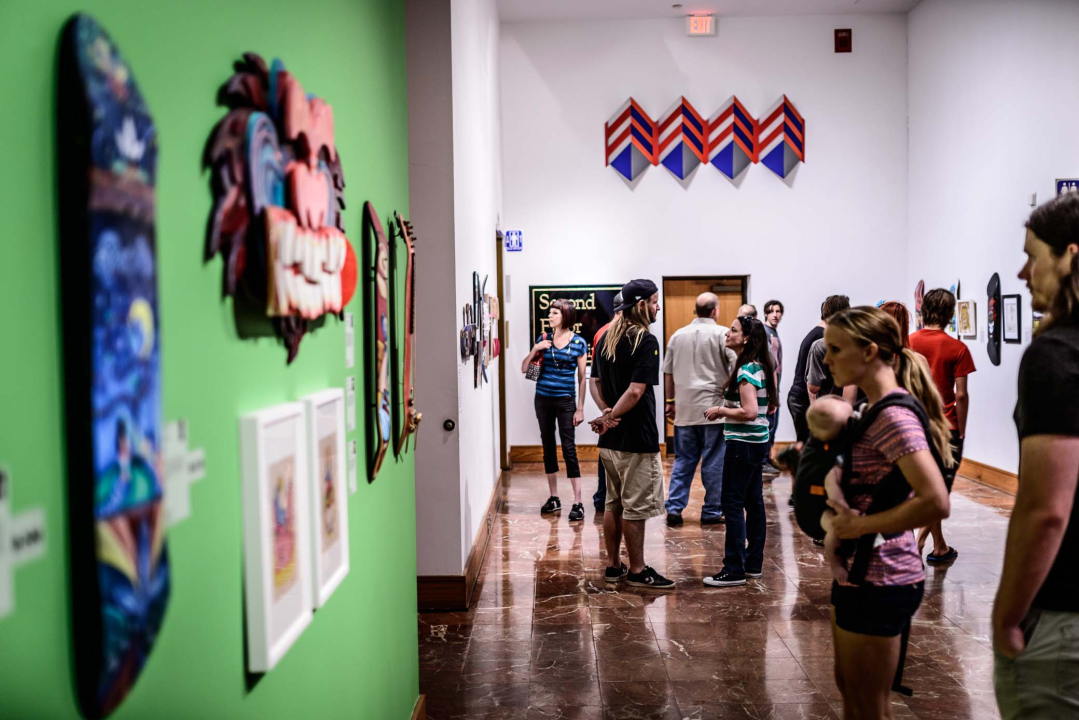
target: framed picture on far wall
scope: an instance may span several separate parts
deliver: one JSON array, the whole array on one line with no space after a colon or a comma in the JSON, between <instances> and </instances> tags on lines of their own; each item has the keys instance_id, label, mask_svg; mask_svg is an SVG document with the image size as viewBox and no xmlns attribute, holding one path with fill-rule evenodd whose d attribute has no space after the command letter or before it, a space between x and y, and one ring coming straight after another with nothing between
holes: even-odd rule
<instances>
[{"instance_id":1,"label":"framed picture on far wall","mask_svg":"<svg viewBox=\"0 0 1079 720\"><path fill-rule=\"evenodd\" d=\"M1003 342L1007 343L1016 344L1021 342L1021 295L1015 294L1002 296L1003 315L1002 330L1002 336Z\"/></svg>"},{"instance_id":2,"label":"framed picture on far wall","mask_svg":"<svg viewBox=\"0 0 1079 720\"><path fill-rule=\"evenodd\" d=\"M245 595L248 643L248 670L252 672L270 671L308 625L312 617L312 565L308 478L307 431L304 403L284 404L244 416L240 420L241 462L243 478Z\"/></svg>"},{"instance_id":3,"label":"framed picture on far wall","mask_svg":"<svg viewBox=\"0 0 1079 720\"><path fill-rule=\"evenodd\" d=\"M961 300L957 302L956 311L956 319L958 334L960 338L967 339L976 339L977 333L976 303L972 300Z\"/></svg>"},{"instance_id":4,"label":"framed picture on far wall","mask_svg":"<svg viewBox=\"0 0 1079 720\"><path fill-rule=\"evenodd\" d=\"M310 477L312 576L313 606L317 608L322 606L349 572L349 547L345 454L344 393L339 387L310 395L302 399L306 408Z\"/></svg>"}]
</instances>

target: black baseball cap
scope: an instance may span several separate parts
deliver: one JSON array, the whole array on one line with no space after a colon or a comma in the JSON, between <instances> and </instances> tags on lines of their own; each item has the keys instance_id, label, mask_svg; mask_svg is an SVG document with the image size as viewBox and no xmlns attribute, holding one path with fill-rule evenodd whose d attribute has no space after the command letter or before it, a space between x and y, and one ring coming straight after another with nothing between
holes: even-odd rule
<instances>
[{"instance_id":1,"label":"black baseball cap","mask_svg":"<svg viewBox=\"0 0 1079 720\"><path fill-rule=\"evenodd\" d=\"M658 288L655 283L647 279L635 279L624 285L621 291L622 298L622 302L616 305L614 311L623 311L636 305L639 301L648 299L654 294L658 292Z\"/></svg>"}]
</instances>

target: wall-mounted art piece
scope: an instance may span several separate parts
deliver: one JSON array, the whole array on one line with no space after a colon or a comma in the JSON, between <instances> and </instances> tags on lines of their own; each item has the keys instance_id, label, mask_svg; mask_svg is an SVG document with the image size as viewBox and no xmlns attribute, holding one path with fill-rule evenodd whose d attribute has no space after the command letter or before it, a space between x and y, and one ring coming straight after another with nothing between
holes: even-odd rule
<instances>
[{"instance_id":1,"label":"wall-mounted art piece","mask_svg":"<svg viewBox=\"0 0 1079 720\"><path fill-rule=\"evenodd\" d=\"M243 416L240 421L241 468L243 477L245 594L249 671L255 673L269 672L306 628L312 618L313 596L308 448L308 430L303 403L294 401Z\"/></svg>"},{"instance_id":2,"label":"wall-mounted art piece","mask_svg":"<svg viewBox=\"0 0 1079 720\"><path fill-rule=\"evenodd\" d=\"M975 339L977 336L977 322L976 303L972 300L961 300L957 302L957 308L956 312L958 333L959 337L963 339Z\"/></svg>"},{"instance_id":3,"label":"wall-mounted art piece","mask_svg":"<svg viewBox=\"0 0 1079 720\"><path fill-rule=\"evenodd\" d=\"M368 201L364 207L364 267L368 290L366 294L367 310L365 315L368 341L367 350L369 377L366 386L367 404L371 413L373 441L368 443L368 481L373 481L380 470L390 443L393 423L390 395L391 339L390 306L390 247L380 219L372 204Z\"/></svg>"},{"instance_id":4,"label":"wall-mounted art piece","mask_svg":"<svg viewBox=\"0 0 1079 720\"><path fill-rule=\"evenodd\" d=\"M805 162L805 120L784 94L760 119L754 117L735 96L729 99L707 120L683 96L655 121L631 97L605 123L605 156L607 166L613 167L627 182L634 183L648 167L662 165L679 181L686 181L701 164L710 164L731 180L738 178L750 165L761 163L781 178L787 178L799 164Z\"/></svg>"},{"instance_id":5,"label":"wall-mounted art piece","mask_svg":"<svg viewBox=\"0 0 1079 720\"><path fill-rule=\"evenodd\" d=\"M924 327L924 323L922 315L922 307L925 291L925 284L923 280L919 280L916 285L914 293L915 305L915 326L916 330L920 330Z\"/></svg>"},{"instance_id":6,"label":"wall-mounted art piece","mask_svg":"<svg viewBox=\"0 0 1079 720\"><path fill-rule=\"evenodd\" d=\"M64 301L64 340L69 493L67 497L75 662L79 702L84 717L105 717L120 705L140 676L158 637L170 592L171 574L165 538L162 466L162 378L155 221L158 144L154 122L132 70L104 29L88 15L76 15L66 24L61 41L57 117L60 200L61 260Z\"/></svg>"},{"instance_id":7,"label":"wall-mounted art piece","mask_svg":"<svg viewBox=\"0 0 1079 720\"><path fill-rule=\"evenodd\" d=\"M344 393L339 387L303 397L307 425L307 446L309 450L310 504L311 510L312 596L314 608L323 606L349 571L349 536L345 481L345 446Z\"/></svg>"},{"instance_id":8,"label":"wall-mounted art piece","mask_svg":"<svg viewBox=\"0 0 1079 720\"><path fill-rule=\"evenodd\" d=\"M1001 300L1002 310L1002 339L1004 343L1015 344L1021 343L1022 335L1022 318L1021 314L1022 298L1018 293L1010 295L1003 295Z\"/></svg>"},{"instance_id":9,"label":"wall-mounted art piece","mask_svg":"<svg viewBox=\"0 0 1079 720\"><path fill-rule=\"evenodd\" d=\"M214 205L207 229L205 260L220 254L224 261L223 293L239 300L240 292L259 314L269 319L287 347L289 364L295 359L303 335L326 314L341 314L356 290L357 258L343 228L344 176L335 141L333 108L320 98L309 95L279 59L268 66L258 54L247 53L234 65L235 73L220 89L218 99L229 111L215 127L205 149L203 165L210 169Z\"/></svg>"},{"instance_id":10,"label":"wall-mounted art piece","mask_svg":"<svg viewBox=\"0 0 1079 720\"><path fill-rule=\"evenodd\" d=\"M987 286L988 305L987 316L988 321L987 332L987 353L993 365L999 366L1001 361L1001 332L1002 328L1001 289L999 275L994 272Z\"/></svg>"},{"instance_id":11,"label":"wall-mounted art piece","mask_svg":"<svg viewBox=\"0 0 1079 720\"><path fill-rule=\"evenodd\" d=\"M406 257L404 299L404 347L402 365L402 377L400 385L400 421L397 426L395 452L398 456L407 450L409 438L417 432L422 416L416 407L414 383L416 328L415 293L414 278L415 274L415 234L411 223L403 218L400 214L395 213L395 224L404 244Z\"/></svg>"},{"instance_id":12,"label":"wall-mounted art piece","mask_svg":"<svg viewBox=\"0 0 1079 720\"><path fill-rule=\"evenodd\" d=\"M958 337L957 315L958 307L952 317L946 330L950 333ZM960 281L958 280L949 287L949 291L955 299L959 300L961 290Z\"/></svg>"}]
</instances>

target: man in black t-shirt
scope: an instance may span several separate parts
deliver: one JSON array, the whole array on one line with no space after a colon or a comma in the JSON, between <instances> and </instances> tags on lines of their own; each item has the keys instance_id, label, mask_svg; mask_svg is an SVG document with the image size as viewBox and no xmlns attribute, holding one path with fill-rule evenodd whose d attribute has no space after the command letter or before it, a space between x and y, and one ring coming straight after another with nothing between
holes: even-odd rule
<instances>
[{"instance_id":1,"label":"man in black t-shirt","mask_svg":"<svg viewBox=\"0 0 1079 720\"><path fill-rule=\"evenodd\" d=\"M1079 302L1079 194L1068 193L1035 209L1026 224L1026 264L1018 277L1026 281L1033 310L1047 314L1045 322L1025 353L1020 366L1015 418L1020 444L1018 489L1008 531L1004 565L993 610L996 696L1002 718L1079 718L1079 573L1076 565L1079 554Z\"/></svg>"},{"instance_id":2,"label":"man in black t-shirt","mask_svg":"<svg viewBox=\"0 0 1079 720\"><path fill-rule=\"evenodd\" d=\"M590 423L599 436L600 460L605 468L607 488L604 518L604 537L608 558L605 581L613 584L625 577L627 584L654 589L672 589L675 584L644 563L643 549L646 520L664 513L663 475L659 455L659 436L653 386L659 383L659 342L648 330L659 314L658 289L650 280L633 280L622 288L623 303L614 309L622 312L603 336L601 346L594 349L592 377L593 393L603 414ZM628 569L619 559L623 532L630 563Z\"/></svg>"},{"instance_id":3,"label":"man in black t-shirt","mask_svg":"<svg viewBox=\"0 0 1079 720\"><path fill-rule=\"evenodd\" d=\"M794 372L794 378L787 400L788 409L792 416L796 432L796 441L803 443L809 438L809 432L805 417L811 401L806 379L809 354L814 343L823 337L827 318L834 314L850 307L849 297L843 295L834 295L828 297L821 306L821 322L809 332L801 343Z\"/></svg>"}]
</instances>

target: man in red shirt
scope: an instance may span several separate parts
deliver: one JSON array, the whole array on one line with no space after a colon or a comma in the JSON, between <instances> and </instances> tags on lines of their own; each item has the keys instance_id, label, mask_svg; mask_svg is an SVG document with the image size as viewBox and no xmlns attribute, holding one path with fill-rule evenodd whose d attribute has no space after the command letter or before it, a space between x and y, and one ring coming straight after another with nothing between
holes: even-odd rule
<instances>
[{"instance_id":1,"label":"man in red shirt","mask_svg":"<svg viewBox=\"0 0 1079 720\"><path fill-rule=\"evenodd\" d=\"M951 437L955 466L947 472L944 479L950 493L962 457L969 404L968 377L976 369L966 344L946 334L944 328L950 323L955 311L956 299L949 290L935 289L924 295L922 313L925 325L923 329L909 336L911 348L926 357L933 377L944 403L945 413L951 427ZM926 559L928 563L951 563L957 558L958 552L949 546L944 539L941 523L937 522L928 528L922 528L918 536L919 548L923 548L929 534L933 536L934 550Z\"/></svg>"}]
</instances>

